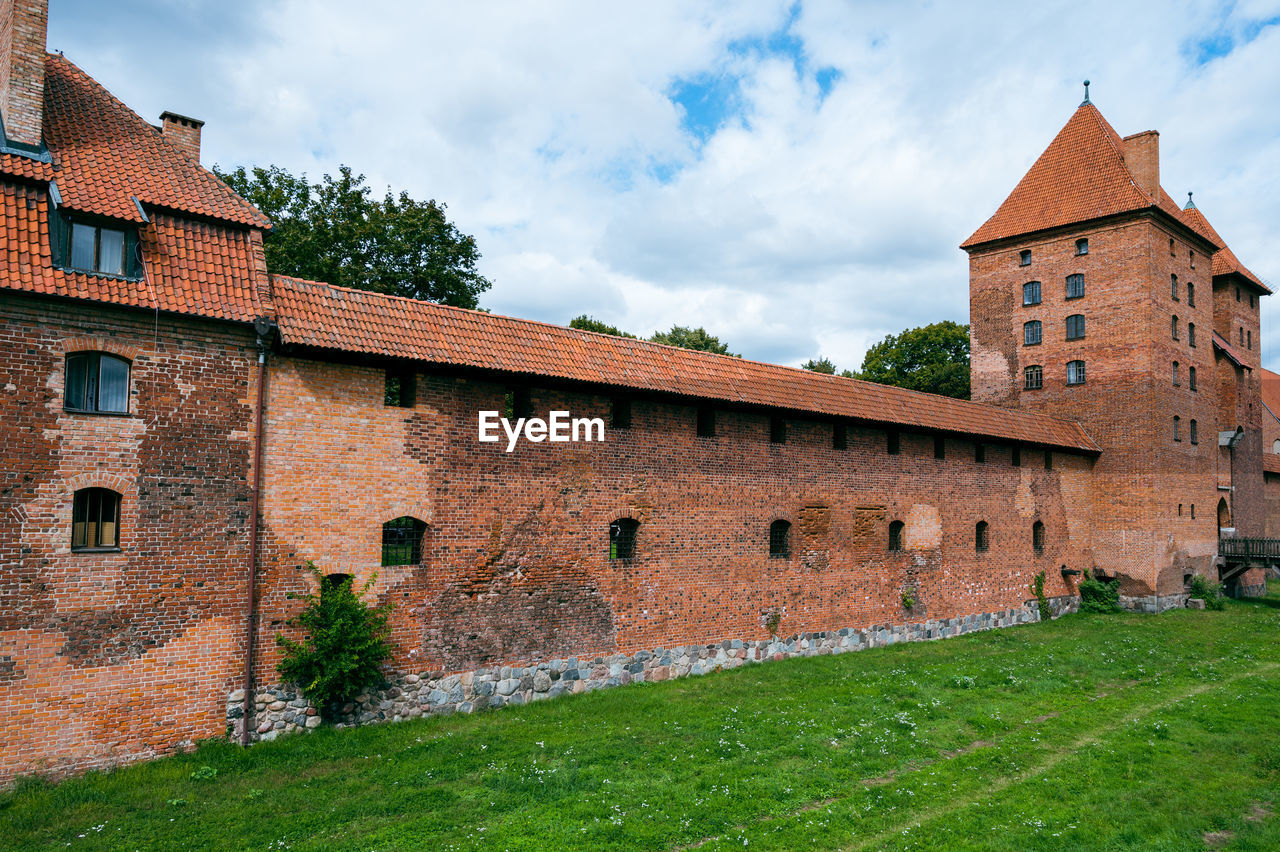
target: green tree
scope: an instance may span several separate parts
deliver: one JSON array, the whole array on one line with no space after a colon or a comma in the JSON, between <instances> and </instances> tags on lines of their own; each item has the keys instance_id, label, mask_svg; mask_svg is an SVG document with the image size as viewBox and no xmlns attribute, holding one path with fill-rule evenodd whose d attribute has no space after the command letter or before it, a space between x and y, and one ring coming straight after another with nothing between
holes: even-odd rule
<instances>
[{"instance_id":1,"label":"green tree","mask_svg":"<svg viewBox=\"0 0 1280 852\"><path fill-rule=\"evenodd\" d=\"M669 332L655 332L649 339L654 342L694 350L710 352L738 357L739 355L728 351L728 345L724 343L701 327L694 329L674 324Z\"/></svg>"},{"instance_id":2,"label":"green tree","mask_svg":"<svg viewBox=\"0 0 1280 852\"><path fill-rule=\"evenodd\" d=\"M836 372L836 366L827 358L821 357L817 359L811 359L802 365L802 368L811 371L824 374L830 374L834 375Z\"/></svg>"},{"instance_id":3,"label":"green tree","mask_svg":"<svg viewBox=\"0 0 1280 852\"><path fill-rule=\"evenodd\" d=\"M271 272L468 308L476 308L478 295L492 286L474 267L481 256L473 237L461 233L445 216L446 206L433 200L419 202L403 192L396 196L389 189L382 199L375 198L364 178L343 165L336 178L326 174L319 183L309 183L305 175L295 176L277 166L214 172L273 221L273 228L266 236L264 248Z\"/></svg>"},{"instance_id":4,"label":"green tree","mask_svg":"<svg viewBox=\"0 0 1280 852\"><path fill-rule=\"evenodd\" d=\"M605 323L587 315L583 314L570 320L568 327L616 336L635 339L635 335L622 331L616 327Z\"/></svg>"},{"instance_id":5,"label":"green tree","mask_svg":"<svg viewBox=\"0 0 1280 852\"><path fill-rule=\"evenodd\" d=\"M277 633L276 642L284 649L284 657L276 669L288 681L297 684L305 696L317 704L326 718L332 719L344 703L358 695L361 691L382 681L381 666L392 654L388 621L390 605L371 607L361 599L375 581L371 576L358 595L353 589L351 576L327 588L315 565L309 562L308 567L322 583L322 594L303 596L307 606L289 624L303 629L305 636L301 643Z\"/></svg>"},{"instance_id":6,"label":"green tree","mask_svg":"<svg viewBox=\"0 0 1280 852\"><path fill-rule=\"evenodd\" d=\"M969 364L969 327L946 320L918 328L905 330L899 335L890 335L870 348L856 377L864 380L966 399L970 397Z\"/></svg>"}]
</instances>

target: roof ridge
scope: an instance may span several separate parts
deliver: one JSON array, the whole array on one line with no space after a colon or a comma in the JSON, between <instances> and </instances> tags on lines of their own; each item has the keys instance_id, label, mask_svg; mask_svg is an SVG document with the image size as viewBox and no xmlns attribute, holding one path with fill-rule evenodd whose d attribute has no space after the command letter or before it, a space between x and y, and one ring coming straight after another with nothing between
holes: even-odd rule
<instances>
[{"instance_id":1,"label":"roof ridge","mask_svg":"<svg viewBox=\"0 0 1280 852\"><path fill-rule=\"evenodd\" d=\"M537 320L464 308L418 299L273 273L273 279L318 287L375 298L402 302L429 309L441 309L466 315L552 329L607 341L611 344L637 345L687 353L693 356L723 359L732 364L749 364L777 370L787 370L810 381L819 380L824 381L847 382L876 389L889 389L891 393L909 395L929 400L983 409L1030 420L1050 420L1079 427L1082 433L1092 441L1080 421L1040 413L1005 408L989 403L959 398L860 379L822 373L803 368L701 350L694 350L635 337L629 338Z\"/></svg>"}]
</instances>

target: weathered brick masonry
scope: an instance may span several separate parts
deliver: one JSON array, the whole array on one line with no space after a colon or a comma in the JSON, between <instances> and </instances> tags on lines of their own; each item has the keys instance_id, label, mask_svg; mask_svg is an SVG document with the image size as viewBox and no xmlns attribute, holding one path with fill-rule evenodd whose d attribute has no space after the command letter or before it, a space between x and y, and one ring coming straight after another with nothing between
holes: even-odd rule
<instances>
[{"instance_id":1,"label":"weathered brick masonry","mask_svg":"<svg viewBox=\"0 0 1280 852\"><path fill-rule=\"evenodd\" d=\"M1261 402L1259 299L1271 291L1238 260L1193 204L1180 210L1160 186L1157 133L1120 137L1087 100L992 217L969 239L974 403L267 274L263 251L265 217L199 165L200 122L170 113L150 126L63 56L44 52L45 0L0 0L0 579L0 785L25 772L63 773L159 755L231 729L260 737L316 724L294 686L277 683L275 640L318 580L301 566L375 581L370 597L391 604L395 657L387 688L348 708L353 722L471 709L760 661L948 635L1035 620L1030 583L1042 571L1056 612L1071 609L1080 571L1119 576L1131 606L1156 610L1181 603L1190 574L1229 578L1236 593L1261 589L1261 566L1228 565L1220 536L1276 535L1280 461L1262 456L1264 429L1280 432ZM478 413L522 406L526 392L532 412L631 420L607 427L602 443L480 443ZM414 559L384 559L384 523L409 517L426 526ZM267 351L263 470L254 472L259 341ZM636 523L634 556L610 554L611 524ZM388 371L414 393L405 406L387 404Z\"/></svg>"},{"instance_id":2,"label":"weathered brick masonry","mask_svg":"<svg viewBox=\"0 0 1280 852\"><path fill-rule=\"evenodd\" d=\"M252 342L252 334L243 329L100 305L92 310L61 300L0 293L0 361L6 368L0 395L0 573L0 779L22 772L96 768L160 754L222 732L225 694L243 654ZM87 349L117 354L132 361L132 383L128 414L70 413L63 406L65 355ZM72 493L96 485L122 494L119 548L109 552L71 552Z\"/></svg>"}]
</instances>

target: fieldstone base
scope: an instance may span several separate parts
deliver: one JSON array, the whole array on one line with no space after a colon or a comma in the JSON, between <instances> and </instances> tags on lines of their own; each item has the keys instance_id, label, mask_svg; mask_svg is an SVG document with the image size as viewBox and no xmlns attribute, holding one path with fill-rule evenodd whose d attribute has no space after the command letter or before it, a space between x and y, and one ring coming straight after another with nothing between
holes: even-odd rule
<instances>
[{"instance_id":1,"label":"fieldstone base","mask_svg":"<svg viewBox=\"0 0 1280 852\"><path fill-rule=\"evenodd\" d=\"M492 709L616 686L696 675L772 660L843 653L905 642L930 640L1040 621L1037 602L1032 599L1019 608L947 619L800 634L786 639L750 640L732 639L713 644L663 648L591 658L556 659L524 667L502 666L437 677L427 673L394 674L380 691L360 695L343 709L339 727L403 720L421 716ZM320 724L319 712L290 685L263 687L254 695L250 740L267 741L287 733L312 729ZM243 690L235 690L227 696L227 735L239 739L243 724ZM1078 610L1078 596L1048 598L1054 617Z\"/></svg>"},{"instance_id":2,"label":"fieldstone base","mask_svg":"<svg viewBox=\"0 0 1280 852\"><path fill-rule=\"evenodd\" d=\"M1129 611L1148 613L1158 613L1173 609L1185 608L1189 593L1183 593L1164 595L1132 596L1119 595L1119 603L1122 608Z\"/></svg>"},{"instance_id":3,"label":"fieldstone base","mask_svg":"<svg viewBox=\"0 0 1280 852\"><path fill-rule=\"evenodd\" d=\"M1262 597L1266 595L1266 583L1252 585L1240 584L1238 587L1238 595L1241 597Z\"/></svg>"}]
</instances>

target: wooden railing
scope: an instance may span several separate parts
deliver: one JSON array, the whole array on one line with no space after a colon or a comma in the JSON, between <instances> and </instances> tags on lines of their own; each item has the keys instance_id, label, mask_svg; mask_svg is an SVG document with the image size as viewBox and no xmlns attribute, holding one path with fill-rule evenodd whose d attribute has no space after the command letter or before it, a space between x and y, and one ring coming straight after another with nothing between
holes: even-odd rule
<instances>
[{"instance_id":1,"label":"wooden railing","mask_svg":"<svg viewBox=\"0 0 1280 852\"><path fill-rule=\"evenodd\" d=\"M1236 559L1269 559L1280 560L1280 539L1234 538L1219 538L1219 555L1225 558Z\"/></svg>"}]
</instances>

